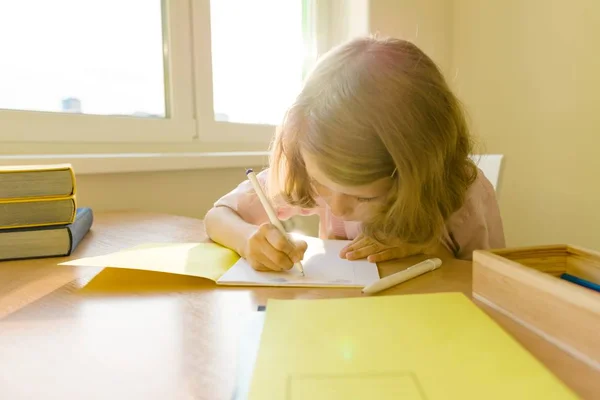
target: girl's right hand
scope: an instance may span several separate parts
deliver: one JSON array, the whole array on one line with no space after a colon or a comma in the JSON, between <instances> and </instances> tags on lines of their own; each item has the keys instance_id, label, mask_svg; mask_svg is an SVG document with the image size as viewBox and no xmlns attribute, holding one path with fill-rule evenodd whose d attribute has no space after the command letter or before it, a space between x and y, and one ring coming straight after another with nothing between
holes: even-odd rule
<instances>
[{"instance_id":1,"label":"girl's right hand","mask_svg":"<svg viewBox=\"0 0 600 400\"><path fill-rule=\"evenodd\" d=\"M281 271L291 269L295 263L301 261L307 248L307 243L303 241L291 242L274 226L267 222L259 227L249 238L246 242L242 256L255 270L262 271Z\"/></svg>"}]
</instances>

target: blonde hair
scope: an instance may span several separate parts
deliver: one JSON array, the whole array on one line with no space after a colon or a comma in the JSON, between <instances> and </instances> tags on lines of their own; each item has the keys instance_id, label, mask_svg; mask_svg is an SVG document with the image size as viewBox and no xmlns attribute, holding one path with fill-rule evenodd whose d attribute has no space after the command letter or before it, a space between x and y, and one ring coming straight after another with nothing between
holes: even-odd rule
<instances>
[{"instance_id":1,"label":"blonde hair","mask_svg":"<svg viewBox=\"0 0 600 400\"><path fill-rule=\"evenodd\" d=\"M287 113L272 142L269 179L270 194L283 197L290 204L310 208L316 206L315 193L305 169L301 149L317 159L317 166L333 181L342 185L364 185L390 176L395 181L385 204L373 219L363 223L363 233L382 241L395 237L405 243L429 246L438 241L448 217L464 203L467 190L477 177L477 168L469 156L472 150L471 139L462 109L435 63L413 43L395 38L366 37L355 39L333 49L319 61L307 79L301 92Z\"/></svg>"}]
</instances>

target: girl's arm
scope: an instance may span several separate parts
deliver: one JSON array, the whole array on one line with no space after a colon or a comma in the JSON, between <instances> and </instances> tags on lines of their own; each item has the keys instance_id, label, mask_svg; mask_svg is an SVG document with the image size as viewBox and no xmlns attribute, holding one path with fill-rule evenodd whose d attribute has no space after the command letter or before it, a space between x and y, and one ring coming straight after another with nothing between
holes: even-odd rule
<instances>
[{"instance_id":1,"label":"girl's arm","mask_svg":"<svg viewBox=\"0 0 600 400\"><path fill-rule=\"evenodd\" d=\"M218 200L205 216L205 228L208 235L212 240L235 251L252 265L256 270L279 270L290 269L294 263L301 260L306 249L306 242L290 243L275 227L271 225L263 206L249 181L245 180L230 192ZM258 180L265 184L268 171L266 169L257 175ZM284 214L292 214L294 210L288 207L279 207L278 210Z\"/></svg>"},{"instance_id":2,"label":"girl's arm","mask_svg":"<svg viewBox=\"0 0 600 400\"><path fill-rule=\"evenodd\" d=\"M217 207L210 209L205 218L205 226L207 233L212 240L224 246L232 249L249 262L254 269L263 271L267 270L276 271L288 270L297 262L301 261L308 245L302 241L291 243L279 230L269 223L265 223L259 226L247 222L243 219L233 210L227 207Z\"/></svg>"},{"instance_id":3,"label":"girl's arm","mask_svg":"<svg viewBox=\"0 0 600 400\"><path fill-rule=\"evenodd\" d=\"M246 244L254 233L258 230L258 226L245 221L235 211L228 207L221 207L217 206L209 210L205 217L204 222L206 231L211 240L231 249L235 251L245 258L244 252Z\"/></svg>"}]
</instances>

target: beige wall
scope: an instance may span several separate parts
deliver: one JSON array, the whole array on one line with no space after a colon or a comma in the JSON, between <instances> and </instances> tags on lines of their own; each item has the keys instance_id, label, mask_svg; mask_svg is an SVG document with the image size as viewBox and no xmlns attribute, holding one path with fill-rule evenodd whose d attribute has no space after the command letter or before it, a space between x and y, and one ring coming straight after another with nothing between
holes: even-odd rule
<instances>
[{"instance_id":1,"label":"beige wall","mask_svg":"<svg viewBox=\"0 0 600 400\"><path fill-rule=\"evenodd\" d=\"M100 175L82 175L77 177L78 185L78 201L80 206L91 206L96 211L102 211L128 209L176 214L194 217L203 217L205 213L219 196L228 192L244 179L244 170L237 169L224 169L154 173L135 173Z\"/></svg>"},{"instance_id":2,"label":"beige wall","mask_svg":"<svg viewBox=\"0 0 600 400\"><path fill-rule=\"evenodd\" d=\"M597 0L505 0L499 1L455 0L452 64L458 73L456 88L469 109L474 126L488 152L506 154L499 191L501 207L509 246L559 242L567 242L600 249L600 159L597 154L600 144L600 5Z\"/></svg>"},{"instance_id":3,"label":"beige wall","mask_svg":"<svg viewBox=\"0 0 600 400\"><path fill-rule=\"evenodd\" d=\"M436 62L445 73L450 74L452 42L452 8L453 0L370 0L369 19L370 32L397 37L415 42Z\"/></svg>"}]
</instances>

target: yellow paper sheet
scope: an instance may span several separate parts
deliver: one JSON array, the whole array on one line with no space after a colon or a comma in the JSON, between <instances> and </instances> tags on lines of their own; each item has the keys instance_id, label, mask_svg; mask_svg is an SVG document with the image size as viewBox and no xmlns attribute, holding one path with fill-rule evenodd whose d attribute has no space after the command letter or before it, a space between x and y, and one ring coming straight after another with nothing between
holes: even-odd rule
<instances>
[{"instance_id":1,"label":"yellow paper sheet","mask_svg":"<svg viewBox=\"0 0 600 400\"><path fill-rule=\"evenodd\" d=\"M267 314L250 390L250 399L305 400L389 399L418 400L454 399L469 400L520 399L537 400L577 399L578 398L506 333L461 293L393 296L327 300L269 300Z\"/></svg>"},{"instance_id":2,"label":"yellow paper sheet","mask_svg":"<svg viewBox=\"0 0 600 400\"><path fill-rule=\"evenodd\" d=\"M239 255L231 250L213 243L160 243L158 244L146 244L122 251L100 256L79 259L62 263L59 265L67 265L120 268L143 270L202 277L215 281L229 269L239 259Z\"/></svg>"}]
</instances>

